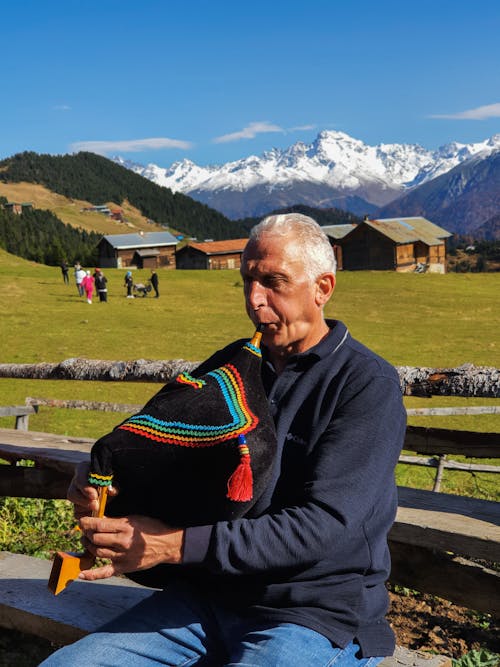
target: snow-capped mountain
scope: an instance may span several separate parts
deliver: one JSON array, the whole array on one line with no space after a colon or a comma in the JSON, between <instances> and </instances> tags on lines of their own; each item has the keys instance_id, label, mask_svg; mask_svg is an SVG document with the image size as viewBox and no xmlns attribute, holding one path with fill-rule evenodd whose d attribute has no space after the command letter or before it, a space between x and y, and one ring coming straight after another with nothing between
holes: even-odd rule
<instances>
[{"instance_id":1,"label":"snow-capped mountain","mask_svg":"<svg viewBox=\"0 0 500 667\"><path fill-rule=\"evenodd\" d=\"M462 234L471 234L478 238L496 238L500 227L500 149L487 155L480 153L461 163L449 171L411 190L379 211L380 217L397 217L407 215L421 215L452 232Z\"/></svg>"},{"instance_id":2,"label":"snow-capped mountain","mask_svg":"<svg viewBox=\"0 0 500 667\"><path fill-rule=\"evenodd\" d=\"M475 144L450 143L432 151L415 144L382 144L371 146L340 131L322 131L310 145L299 141L285 150L273 149L259 156L251 156L221 165L200 166L188 160L177 162L166 168L151 164L144 166L126 161L118 157L115 161L158 184L188 195L220 211L231 218L262 215L274 209L294 204L302 204L323 208L334 206L346 209L358 214L371 213L411 190L447 172L475 156L486 157L500 148L500 134Z\"/></svg>"}]
</instances>

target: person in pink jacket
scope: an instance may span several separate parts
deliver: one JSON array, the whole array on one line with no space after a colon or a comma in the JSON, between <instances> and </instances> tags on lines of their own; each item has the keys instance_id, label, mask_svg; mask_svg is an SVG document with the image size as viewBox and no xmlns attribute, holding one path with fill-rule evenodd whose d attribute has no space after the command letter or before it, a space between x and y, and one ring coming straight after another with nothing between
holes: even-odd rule
<instances>
[{"instance_id":1,"label":"person in pink jacket","mask_svg":"<svg viewBox=\"0 0 500 667\"><path fill-rule=\"evenodd\" d=\"M82 283L87 299L87 303L92 304L92 299L94 287L94 278L91 276L90 271L87 271Z\"/></svg>"}]
</instances>

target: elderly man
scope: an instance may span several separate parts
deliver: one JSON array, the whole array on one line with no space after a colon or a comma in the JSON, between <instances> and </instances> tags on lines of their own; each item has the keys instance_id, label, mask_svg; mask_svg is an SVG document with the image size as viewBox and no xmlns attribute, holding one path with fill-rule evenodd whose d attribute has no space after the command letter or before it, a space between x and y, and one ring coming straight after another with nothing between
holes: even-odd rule
<instances>
[{"instance_id":1,"label":"elderly man","mask_svg":"<svg viewBox=\"0 0 500 667\"><path fill-rule=\"evenodd\" d=\"M329 241L314 220L294 213L268 217L253 229L243 256L241 271L247 312L254 325L263 325L263 355L262 378L277 431L278 455L269 487L248 515L240 519L184 529L167 526L158 520L137 516L115 519L83 516L96 507L95 490L87 485L82 471L70 489L87 547L98 556L110 559L110 564L82 573L82 578L92 580L166 563L174 564L179 575L165 588L93 635L52 655L43 665L227 665L300 667L374 665L394 650L394 636L385 618L388 600L385 585L390 565L387 536L397 510L394 470L404 437L405 415L397 372L386 362L352 338L343 322L325 319L323 311L335 288L335 261ZM228 361L240 341L217 353L194 373L199 375Z\"/></svg>"}]
</instances>

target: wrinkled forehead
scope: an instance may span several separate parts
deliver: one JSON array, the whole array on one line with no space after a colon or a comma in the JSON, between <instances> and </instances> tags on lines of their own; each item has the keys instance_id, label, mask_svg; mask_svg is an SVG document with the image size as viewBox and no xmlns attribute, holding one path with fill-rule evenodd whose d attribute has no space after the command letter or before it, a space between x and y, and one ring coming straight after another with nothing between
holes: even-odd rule
<instances>
[{"instance_id":1,"label":"wrinkled forehead","mask_svg":"<svg viewBox=\"0 0 500 667\"><path fill-rule=\"evenodd\" d=\"M253 240L248 243L242 256L241 271L242 276L269 276L298 277L304 273L304 267L302 256L294 239L289 237L285 238L280 235L263 235L257 240Z\"/></svg>"},{"instance_id":2,"label":"wrinkled forehead","mask_svg":"<svg viewBox=\"0 0 500 667\"><path fill-rule=\"evenodd\" d=\"M297 260L300 255L299 251L298 242L293 234L286 234L286 235L270 232L262 233L258 239L250 239L243 252L242 261L247 262L253 260L260 260L269 258L273 258L276 262L283 261L288 262Z\"/></svg>"}]
</instances>

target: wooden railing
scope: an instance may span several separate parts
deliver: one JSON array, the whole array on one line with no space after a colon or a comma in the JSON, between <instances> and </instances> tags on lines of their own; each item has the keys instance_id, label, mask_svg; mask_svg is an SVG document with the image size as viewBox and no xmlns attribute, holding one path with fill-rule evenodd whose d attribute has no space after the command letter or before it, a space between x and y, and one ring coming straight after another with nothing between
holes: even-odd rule
<instances>
[{"instance_id":1,"label":"wooden railing","mask_svg":"<svg viewBox=\"0 0 500 667\"><path fill-rule=\"evenodd\" d=\"M118 361L92 360L73 358L57 363L13 364L0 364L0 378L49 379L147 382L166 382L181 372L191 370L198 364L180 359L175 360L157 361L146 360ZM397 368L404 395L425 396L442 395L493 398L500 398L500 369L492 367L479 367L468 363L459 367L445 369L401 366Z\"/></svg>"}]
</instances>

